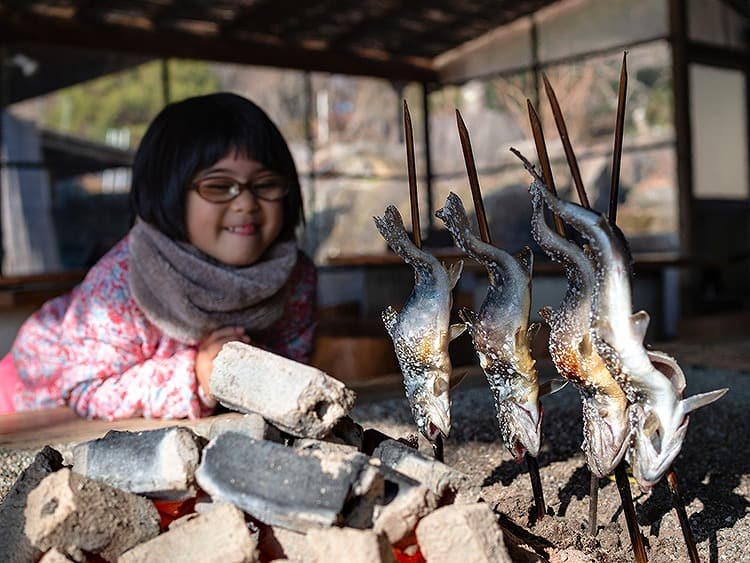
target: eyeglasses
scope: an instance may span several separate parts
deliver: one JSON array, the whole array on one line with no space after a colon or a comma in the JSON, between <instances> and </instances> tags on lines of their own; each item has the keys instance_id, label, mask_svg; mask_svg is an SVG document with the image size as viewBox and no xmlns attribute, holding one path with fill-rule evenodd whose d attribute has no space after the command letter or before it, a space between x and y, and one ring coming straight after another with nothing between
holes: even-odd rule
<instances>
[{"instance_id":1,"label":"eyeglasses","mask_svg":"<svg viewBox=\"0 0 750 563\"><path fill-rule=\"evenodd\" d=\"M230 177L213 177L194 182L193 187L202 198L213 203L227 203L238 197L244 189L248 189L256 198L267 201L277 201L283 199L289 192L288 184L280 177L276 175L260 178L250 183L241 183Z\"/></svg>"}]
</instances>

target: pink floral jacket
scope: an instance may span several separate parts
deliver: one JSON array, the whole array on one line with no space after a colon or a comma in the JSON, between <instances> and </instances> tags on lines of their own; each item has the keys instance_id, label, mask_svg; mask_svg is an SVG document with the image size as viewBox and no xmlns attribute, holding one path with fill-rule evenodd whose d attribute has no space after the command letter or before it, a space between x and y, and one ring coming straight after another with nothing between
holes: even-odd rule
<instances>
[{"instance_id":1,"label":"pink floral jacket","mask_svg":"<svg viewBox=\"0 0 750 563\"><path fill-rule=\"evenodd\" d=\"M185 344L168 337L149 321L132 297L128 282L129 251L126 237L108 252L88 273L85 279L70 293L49 301L25 322L18 333L11 352L21 385L15 396L16 410L42 409L67 404L81 415L91 418L117 419L140 416L152 418L196 418L210 414L212 408L200 400L194 368L197 347ZM312 348L316 276L314 264L301 252L290 279L292 291L283 316L275 325L253 338L253 343L294 360L308 362Z\"/></svg>"}]
</instances>

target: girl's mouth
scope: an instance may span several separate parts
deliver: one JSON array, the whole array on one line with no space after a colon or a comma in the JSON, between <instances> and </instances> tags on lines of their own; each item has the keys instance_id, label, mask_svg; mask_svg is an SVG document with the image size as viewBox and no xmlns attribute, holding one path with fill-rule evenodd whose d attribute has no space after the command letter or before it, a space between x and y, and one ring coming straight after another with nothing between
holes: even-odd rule
<instances>
[{"instance_id":1,"label":"girl's mouth","mask_svg":"<svg viewBox=\"0 0 750 563\"><path fill-rule=\"evenodd\" d=\"M247 236L255 234L258 230L258 226L254 224L248 224L244 225L239 225L226 227L225 230L233 234Z\"/></svg>"}]
</instances>

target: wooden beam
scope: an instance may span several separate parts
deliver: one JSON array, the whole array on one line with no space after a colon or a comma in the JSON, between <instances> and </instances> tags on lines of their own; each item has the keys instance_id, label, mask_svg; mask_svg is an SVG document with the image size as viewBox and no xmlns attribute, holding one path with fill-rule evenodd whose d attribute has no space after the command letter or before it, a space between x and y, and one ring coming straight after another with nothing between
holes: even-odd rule
<instances>
[{"instance_id":1,"label":"wooden beam","mask_svg":"<svg viewBox=\"0 0 750 563\"><path fill-rule=\"evenodd\" d=\"M96 27L62 19L15 13L11 16L7 13L0 15L0 35L3 43L20 42L66 45L85 48L137 53L162 57L186 58L337 73L352 75L369 76L398 80L429 82L437 80L437 72L432 68L431 61L423 58L413 58L409 60L390 58L384 52L372 57L338 51L305 49L299 46L267 43L214 36L202 36L171 31L161 31L157 33L98 23Z\"/></svg>"}]
</instances>

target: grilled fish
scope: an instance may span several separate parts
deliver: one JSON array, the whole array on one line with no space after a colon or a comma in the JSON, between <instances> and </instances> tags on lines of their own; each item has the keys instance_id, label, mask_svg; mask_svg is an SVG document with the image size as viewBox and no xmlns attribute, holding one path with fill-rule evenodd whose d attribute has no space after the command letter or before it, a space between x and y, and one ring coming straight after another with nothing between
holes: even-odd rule
<instances>
[{"instance_id":1,"label":"grilled fish","mask_svg":"<svg viewBox=\"0 0 750 563\"><path fill-rule=\"evenodd\" d=\"M409 238L398 210L392 205L387 207L382 217L374 217L377 228L388 244L404 261L415 269L415 284L412 292L400 313L390 306L381 313L386 328L393 341L396 354L404 379L406 395L419 430L428 440L433 441L441 434L447 437L451 425L449 392L451 369L448 347L450 340L462 333L465 328L463 324L450 326L450 312L452 304L452 291L460 276L463 262L458 262L446 268L433 256L416 247Z\"/></svg>"},{"instance_id":2,"label":"grilled fish","mask_svg":"<svg viewBox=\"0 0 750 563\"><path fill-rule=\"evenodd\" d=\"M611 373L625 392L631 406L629 410L633 441L628 457L635 478L641 488L647 490L659 481L679 452L686 432L689 413L720 398L728 389L722 389L683 399L684 375L674 359L663 353L647 351L643 343L649 319L645 310L632 314L629 251L623 235L612 227L604 216L575 204L561 200L544 188L540 193L550 209L580 233L590 246L596 273L596 304L593 310L592 329L593 345Z\"/></svg>"},{"instance_id":3,"label":"grilled fish","mask_svg":"<svg viewBox=\"0 0 750 563\"><path fill-rule=\"evenodd\" d=\"M568 284L568 288L558 309L544 308L539 312L550 326L549 349L553 361L559 373L576 386L582 399L583 425L583 439L582 446L588 466L595 475L602 477L610 474L623 457L629 444L628 403L624 392L612 376L594 347L590 330L595 298L596 274L592 262L582 249L574 243L557 234L545 221L541 190L548 190L532 168L530 172L536 177L530 187L533 210L531 223L532 235L541 248L554 260L563 266Z\"/></svg>"},{"instance_id":4,"label":"grilled fish","mask_svg":"<svg viewBox=\"0 0 750 563\"><path fill-rule=\"evenodd\" d=\"M533 457L539 453L542 410L539 401L539 383L534 360L530 352L528 319L530 306L532 258L531 250L526 248L516 257L476 237L472 232L462 202L458 196L451 192L444 207L435 213L445 224L458 246L469 256L486 267L489 280L488 293L478 313L463 307L459 312L470 334L482 368L493 394L501 436L507 449L520 461L527 450Z\"/></svg>"}]
</instances>

